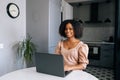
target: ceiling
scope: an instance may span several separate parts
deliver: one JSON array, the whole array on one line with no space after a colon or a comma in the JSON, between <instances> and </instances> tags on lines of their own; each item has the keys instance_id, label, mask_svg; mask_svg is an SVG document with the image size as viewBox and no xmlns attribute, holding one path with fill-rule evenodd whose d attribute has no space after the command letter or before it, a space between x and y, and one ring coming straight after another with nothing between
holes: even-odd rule
<instances>
[{"instance_id":1,"label":"ceiling","mask_svg":"<svg viewBox=\"0 0 120 80\"><path fill-rule=\"evenodd\" d=\"M109 0L65 0L66 2L71 3L84 2L82 3L87 2L102 2L111 1Z\"/></svg>"}]
</instances>

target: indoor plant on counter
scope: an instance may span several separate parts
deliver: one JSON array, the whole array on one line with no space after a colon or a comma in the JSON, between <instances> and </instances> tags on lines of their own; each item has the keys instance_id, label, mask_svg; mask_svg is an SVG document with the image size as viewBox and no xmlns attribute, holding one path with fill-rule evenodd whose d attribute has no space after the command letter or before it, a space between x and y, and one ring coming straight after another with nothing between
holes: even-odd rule
<instances>
[{"instance_id":1,"label":"indoor plant on counter","mask_svg":"<svg viewBox=\"0 0 120 80\"><path fill-rule=\"evenodd\" d=\"M33 63L33 58L32 58L34 53L36 52L36 48L35 44L31 41L32 39L32 37L28 34L26 38L22 41L21 40L18 44L17 53L18 51L18 56L22 57L25 62L26 62L26 66L29 67L30 67L29 64Z\"/></svg>"}]
</instances>

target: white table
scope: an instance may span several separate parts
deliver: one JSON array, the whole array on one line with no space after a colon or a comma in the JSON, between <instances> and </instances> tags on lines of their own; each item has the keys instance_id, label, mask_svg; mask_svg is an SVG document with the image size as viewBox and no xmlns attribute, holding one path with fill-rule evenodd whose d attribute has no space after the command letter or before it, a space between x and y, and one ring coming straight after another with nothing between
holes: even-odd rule
<instances>
[{"instance_id":1,"label":"white table","mask_svg":"<svg viewBox=\"0 0 120 80\"><path fill-rule=\"evenodd\" d=\"M36 72L36 68L34 67L30 67L32 68L27 68L15 71L9 73L5 75L0 77L0 80L99 80L97 78L90 74L84 71L78 70L73 71L65 77L63 78L64 77L59 77L51 75L40 73Z\"/></svg>"}]
</instances>

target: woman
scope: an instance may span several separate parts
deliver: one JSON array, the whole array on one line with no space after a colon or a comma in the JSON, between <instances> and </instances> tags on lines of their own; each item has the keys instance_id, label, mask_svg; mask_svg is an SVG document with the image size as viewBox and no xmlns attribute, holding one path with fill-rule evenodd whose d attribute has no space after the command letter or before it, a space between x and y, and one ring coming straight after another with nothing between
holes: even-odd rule
<instances>
[{"instance_id":1,"label":"woman","mask_svg":"<svg viewBox=\"0 0 120 80\"><path fill-rule=\"evenodd\" d=\"M64 60L64 69L65 71L76 70L81 70L85 69L88 63L89 63L88 58L88 48L87 44L83 43L79 38L83 37L82 36L83 29L78 21L72 20L66 20L62 22L59 28L59 32L61 36L65 37L65 40L61 40L60 43L59 41L56 47L55 52L57 54L61 54L63 56Z\"/></svg>"}]
</instances>

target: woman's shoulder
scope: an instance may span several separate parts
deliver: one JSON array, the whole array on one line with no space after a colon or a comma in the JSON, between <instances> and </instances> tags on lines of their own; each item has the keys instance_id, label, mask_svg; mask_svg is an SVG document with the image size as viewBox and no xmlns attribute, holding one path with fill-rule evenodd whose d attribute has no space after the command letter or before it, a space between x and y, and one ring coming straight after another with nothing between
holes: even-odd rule
<instances>
[{"instance_id":1,"label":"woman's shoulder","mask_svg":"<svg viewBox=\"0 0 120 80\"><path fill-rule=\"evenodd\" d=\"M87 44L83 42L80 42L79 46L80 45L78 49L79 51L83 53L88 54L89 48Z\"/></svg>"},{"instance_id":2,"label":"woman's shoulder","mask_svg":"<svg viewBox=\"0 0 120 80\"><path fill-rule=\"evenodd\" d=\"M67 41L65 40L61 40L57 43L62 44Z\"/></svg>"},{"instance_id":3,"label":"woman's shoulder","mask_svg":"<svg viewBox=\"0 0 120 80\"><path fill-rule=\"evenodd\" d=\"M64 41L65 40L62 40L58 41L58 44L62 44Z\"/></svg>"},{"instance_id":4,"label":"woman's shoulder","mask_svg":"<svg viewBox=\"0 0 120 80\"><path fill-rule=\"evenodd\" d=\"M79 42L79 47L83 47L86 48L84 47L88 48L88 45L82 41Z\"/></svg>"},{"instance_id":5,"label":"woman's shoulder","mask_svg":"<svg viewBox=\"0 0 120 80\"><path fill-rule=\"evenodd\" d=\"M63 44L63 40L59 40L61 41L58 41L57 45L60 46Z\"/></svg>"}]
</instances>

